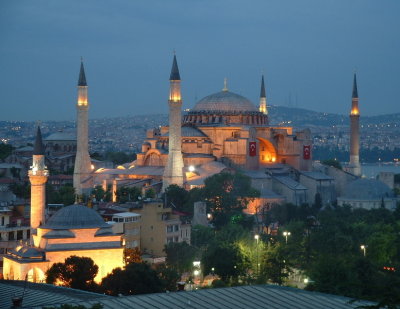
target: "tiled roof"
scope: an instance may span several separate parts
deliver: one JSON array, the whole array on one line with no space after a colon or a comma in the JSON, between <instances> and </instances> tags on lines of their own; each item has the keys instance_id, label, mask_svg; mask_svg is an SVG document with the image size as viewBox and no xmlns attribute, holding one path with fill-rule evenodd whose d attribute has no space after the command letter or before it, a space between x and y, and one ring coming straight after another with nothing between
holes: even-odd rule
<instances>
[{"instance_id":1,"label":"tiled roof","mask_svg":"<svg viewBox=\"0 0 400 309\"><path fill-rule=\"evenodd\" d=\"M112 297L71 289L61 288L43 284L28 283L28 290L24 299L23 308L41 308L45 305L74 304L89 307L94 304L98 303L102 304L104 309L115 308L134 308L148 309L152 308L175 309L194 308L203 309L207 308L234 309L238 308L255 309L265 308L274 309L347 309L356 308L360 306L373 305L373 303L365 301L353 301L346 297L307 291L293 288L271 285L242 286L236 287L167 293L162 293L116 297ZM10 295L22 294L23 288L23 281L17 285L12 281L3 281L0 285L0 308L10 308Z\"/></svg>"}]
</instances>

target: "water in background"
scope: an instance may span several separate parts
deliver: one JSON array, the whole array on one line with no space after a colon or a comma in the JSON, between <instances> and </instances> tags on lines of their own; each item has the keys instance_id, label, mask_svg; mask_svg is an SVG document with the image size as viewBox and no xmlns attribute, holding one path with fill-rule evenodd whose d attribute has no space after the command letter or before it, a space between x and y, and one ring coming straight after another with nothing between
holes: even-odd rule
<instances>
[{"instance_id":1,"label":"water in background","mask_svg":"<svg viewBox=\"0 0 400 309\"><path fill-rule=\"evenodd\" d=\"M376 178L376 177L379 173L380 172L392 172L396 174L400 174L400 164L388 163L377 163L373 164L362 164L362 173L365 177L370 178Z\"/></svg>"}]
</instances>

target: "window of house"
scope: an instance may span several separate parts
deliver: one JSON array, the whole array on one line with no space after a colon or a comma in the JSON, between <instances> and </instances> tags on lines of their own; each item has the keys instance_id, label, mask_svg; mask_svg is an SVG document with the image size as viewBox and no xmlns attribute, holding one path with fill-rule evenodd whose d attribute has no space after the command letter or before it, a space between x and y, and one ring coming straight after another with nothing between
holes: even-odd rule
<instances>
[{"instance_id":1,"label":"window of house","mask_svg":"<svg viewBox=\"0 0 400 309\"><path fill-rule=\"evenodd\" d=\"M175 233L176 232L179 231L179 225L175 225L174 228Z\"/></svg>"},{"instance_id":2,"label":"window of house","mask_svg":"<svg viewBox=\"0 0 400 309\"><path fill-rule=\"evenodd\" d=\"M19 240L23 239L23 231L22 230L18 230L17 233L17 240Z\"/></svg>"},{"instance_id":3,"label":"window of house","mask_svg":"<svg viewBox=\"0 0 400 309\"><path fill-rule=\"evenodd\" d=\"M173 225L168 225L167 228L167 233L169 233L173 232Z\"/></svg>"}]
</instances>

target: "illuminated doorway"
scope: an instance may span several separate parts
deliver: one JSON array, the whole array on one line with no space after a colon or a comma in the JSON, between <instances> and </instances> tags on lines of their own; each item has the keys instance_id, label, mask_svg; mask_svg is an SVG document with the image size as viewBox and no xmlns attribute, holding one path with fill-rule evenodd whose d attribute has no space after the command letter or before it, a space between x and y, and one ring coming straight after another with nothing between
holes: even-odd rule
<instances>
[{"instance_id":1,"label":"illuminated doorway","mask_svg":"<svg viewBox=\"0 0 400 309\"><path fill-rule=\"evenodd\" d=\"M271 142L267 140L262 138L258 138L259 140L259 157L260 163L275 163L277 159L277 155L276 150L274 146Z\"/></svg>"}]
</instances>

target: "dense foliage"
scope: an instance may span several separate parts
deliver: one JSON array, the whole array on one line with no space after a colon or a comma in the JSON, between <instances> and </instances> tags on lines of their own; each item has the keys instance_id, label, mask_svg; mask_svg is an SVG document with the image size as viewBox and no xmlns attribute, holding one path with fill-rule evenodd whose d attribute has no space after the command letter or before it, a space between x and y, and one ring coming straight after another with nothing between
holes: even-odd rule
<instances>
[{"instance_id":1,"label":"dense foliage","mask_svg":"<svg viewBox=\"0 0 400 309\"><path fill-rule=\"evenodd\" d=\"M94 279L98 272L98 266L94 264L93 259L86 257L71 256L66 258L64 263L55 263L47 270L46 275L46 283L54 284L58 284L67 287L78 289L91 291L96 290L96 285Z\"/></svg>"},{"instance_id":2,"label":"dense foliage","mask_svg":"<svg viewBox=\"0 0 400 309\"><path fill-rule=\"evenodd\" d=\"M106 294L115 296L120 294L124 295L143 294L161 292L164 290L163 280L158 275L157 271L150 268L149 264L143 263L133 263L126 265L125 269L119 268L115 269L107 276L102 280L101 287Z\"/></svg>"},{"instance_id":3,"label":"dense foliage","mask_svg":"<svg viewBox=\"0 0 400 309\"><path fill-rule=\"evenodd\" d=\"M59 190L55 190L53 186L49 183L46 183L46 194L47 202L50 204L64 204L65 206L70 205L72 205L75 201L75 190L72 184L67 184L63 186L60 187Z\"/></svg>"}]
</instances>

